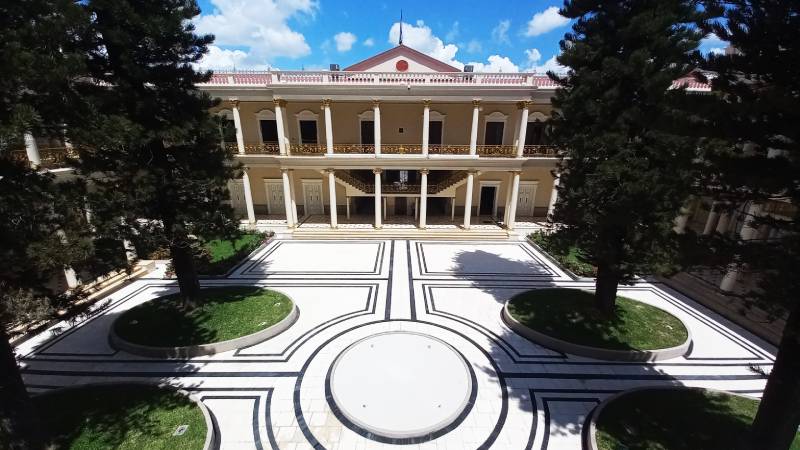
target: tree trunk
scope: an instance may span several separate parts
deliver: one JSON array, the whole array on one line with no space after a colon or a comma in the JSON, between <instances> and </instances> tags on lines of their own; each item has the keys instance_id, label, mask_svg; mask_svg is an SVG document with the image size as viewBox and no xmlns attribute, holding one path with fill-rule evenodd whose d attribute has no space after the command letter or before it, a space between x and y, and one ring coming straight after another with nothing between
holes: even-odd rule
<instances>
[{"instance_id":1,"label":"tree trunk","mask_svg":"<svg viewBox=\"0 0 800 450\"><path fill-rule=\"evenodd\" d=\"M788 318L785 326L775 362L769 378L751 430L749 446L751 450L788 450L800 426L800 306L795 306Z\"/></svg>"},{"instance_id":2,"label":"tree trunk","mask_svg":"<svg viewBox=\"0 0 800 450\"><path fill-rule=\"evenodd\" d=\"M15 450L41 448L41 427L21 377L13 349L4 328L0 325L0 376L0 447Z\"/></svg>"},{"instance_id":3,"label":"tree trunk","mask_svg":"<svg viewBox=\"0 0 800 450\"><path fill-rule=\"evenodd\" d=\"M200 286L191 251L187 242L173 244L170 248L172 262L178 282L181 296L186 306L191 306L199 295L200 291Z\"/></svg>"},{"instance_id":4,"label":"tree trunk","mask_svg":"<svg viewBox=\"0 0 800 450\"><path fill-rule=\"evenodd\" d=\"M615 312L616 299L618 286L619 282L619 278L617 274L605 264L600 264L598 266L595 295L595 304L597 308L609 317L613 316Z\"/></svg>"}]
</instances>

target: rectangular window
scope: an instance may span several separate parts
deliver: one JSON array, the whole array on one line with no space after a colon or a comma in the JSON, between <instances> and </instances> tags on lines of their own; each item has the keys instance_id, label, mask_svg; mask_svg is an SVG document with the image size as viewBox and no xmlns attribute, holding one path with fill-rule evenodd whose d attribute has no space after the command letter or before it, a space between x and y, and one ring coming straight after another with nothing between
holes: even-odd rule
<instances>
[{"instance_id":1,"label":"rectangular window","mask_svg":"<svg viewBox=\"0 0 800 450\"><path fill-rule=\"evenodd\" d=\"M443 121L429 121L429 130L428 145L441 145L442 143Z\"/></svg>"},{"instance_id":2,"label":"rectangular window","mask_svg":"<svg viewBox=\"0 0 800 450\"><path fill-rule=\"evenodd\" d=\"M367 145L374 145L374 121L362 120L360 124L361 143Z\"/></svg>"},{"instance_id":3,"label":"rectangular window","mask_svg":"<svg viewBox=\"0 0 800 450\"><path fill-rule=\"evenodd\" d=\"M485 145L502 145L503 141L504 122L486 122L485 133Z\"/></svg>"},{"instance_id":4,"label":"rectangular window","mask_svg":"<svg viewBox=\"0 0 800 450\"><path fill-rule=\"evenodd\" d=\"M317 134L317 120L300 120L300 138L301 144L314 144L318 143Z\"/></svg>"},{"instance_id":5,"label":"rectangular window","mask_svg":"<svg viewBox=\"0 0 800 450\"><path fill-rule=\"evenodd\" d=\"M260 120L260 126L261 132L262 142L267 143L273 143L278 142L277 124L275 120Z\"/></svg>"},{"instance_id":6,"label":"rectangular window","mask_svg":"<svg viewBox=\"0 0 800 450\"><path fill-rule=\"evenodd\" d=\"M543 122L535 121L533 122L528 122L526 132L525 145L540 145L544 144L544 129L545 125Z\"/></svg>"}]
</instances>

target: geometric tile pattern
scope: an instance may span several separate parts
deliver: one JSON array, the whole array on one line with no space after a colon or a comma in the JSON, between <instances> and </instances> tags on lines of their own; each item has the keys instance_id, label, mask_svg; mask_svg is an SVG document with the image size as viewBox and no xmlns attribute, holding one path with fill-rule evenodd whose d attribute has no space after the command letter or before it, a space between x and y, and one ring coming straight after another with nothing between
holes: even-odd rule
<instances>
[{"instance_id":1,"label":"geometric tile pattern","mask_svg":"<svg viewBox=\"0 0 800 450\"><path fill-rule=\"evenodd\" d=\"M232 271L227 278L203 280L203 287L235 285L260 286L283 292L294 300L301 312L298 321L285 332L249 348L182 360L144 358L113 350L107 342L109 326L120 313L147 300L177 291L175 280L139 279L97 304L88 316L56 325L19 346L25 382L32 393L86 383L112 381L167 383L196 393L211 411L217 431L216 449L312 448L347 449L400 448L460 448L580 449L583 423L590 411L607 396L632 387L674 385L711 387L760 397L773 362L775 348L664 285L642 282L620 288L620 294L666 309L689 325L695 343L687 356L656 362L605 362L564 354L544 347L515 334L501 321L501 307L508 298L525 290L554 286L592 289L592 282L573 280L525 242L434 242L399 240L347 241L306 241L274 240ZM397 444L376 441L338 418L326 395L326 377L333 361L350 345L370 335L394 331L407 331L429 335L448 343L466 359L474 374L475 397L463 420L430 441Z\"/></svg>"}]
</instances>

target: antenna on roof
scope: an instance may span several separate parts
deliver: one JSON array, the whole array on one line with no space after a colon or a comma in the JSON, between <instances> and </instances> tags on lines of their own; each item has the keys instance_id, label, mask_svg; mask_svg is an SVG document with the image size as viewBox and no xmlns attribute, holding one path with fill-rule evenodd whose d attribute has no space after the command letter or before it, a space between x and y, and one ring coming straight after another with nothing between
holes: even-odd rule
<instances>
[{"instance_id":1,"label":"antenna on roof","mask_svg":"<svg viewBox=\"0 0 800 450\"><path fill-rule=\"evenodd\" d=\"M403 13L401 8L399 31L399 41L398 45L402 45L403 43Z\"/></svg>"}]
</instances>

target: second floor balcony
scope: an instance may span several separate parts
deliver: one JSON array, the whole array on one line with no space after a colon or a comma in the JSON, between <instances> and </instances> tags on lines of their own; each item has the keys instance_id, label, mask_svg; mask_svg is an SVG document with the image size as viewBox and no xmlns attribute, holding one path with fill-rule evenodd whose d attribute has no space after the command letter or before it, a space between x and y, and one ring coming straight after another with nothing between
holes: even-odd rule
<instances>
[{"instance_id":1,"label":"second floor balcony","mask_svg":"<svg viewBox=\"0 0 800 450\"><path fill-rule=\"evenodd\" d=\"M335 155L412 155L425 156L425 150L421 144L381 144L378 154L374 144L335 144L331 146L332 153L328 152L327 146L323 144L288 144L286 156L322 156L330 154ZM514 145L475 145L475 156L480 157L505 158L514 158L518 156L518 148ZM263 143L248 143L244 145L244 155L281 155L280 145L276 142L267 142ZM470 145L455 145L429 145L427 149L427 155L454 155L467 156L471 155ZM549 145L523 145L522 156L529 158L552 158L557 156L555 148ZM226 148L233 154L240 153L237 142L226 142Z\"/></svg>"}]
</instances>

